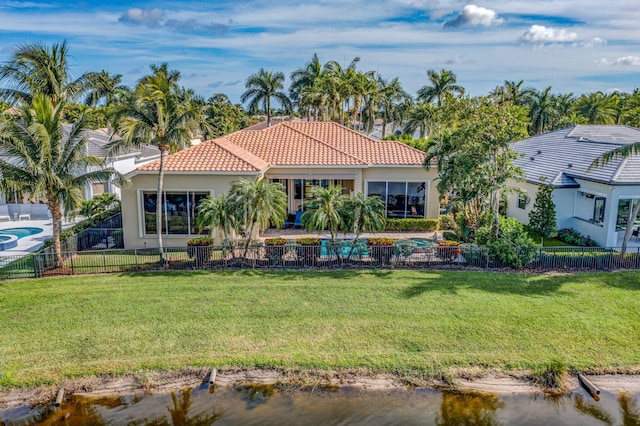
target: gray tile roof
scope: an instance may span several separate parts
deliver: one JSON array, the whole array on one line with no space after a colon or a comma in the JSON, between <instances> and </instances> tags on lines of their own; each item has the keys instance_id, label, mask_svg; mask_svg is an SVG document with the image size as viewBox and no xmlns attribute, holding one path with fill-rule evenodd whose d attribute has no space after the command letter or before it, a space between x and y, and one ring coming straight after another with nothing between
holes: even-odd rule
<instances>
[{"instance_id":1,"label":"gray tile roof","mask_svg":"<svg viewBox=\"0 0 640 426\"><path fill-rule=\"evenodd\" d=\"M617 185L640 185L640 156L636 155L626 159L618 158L613 160L604 167L589 168L593 161L603 154L626 144L640 142L640 129L624 126L580 125L539 135L512 144L512 148L524 155L514 162L523 169L529 182L540 184L543 180L555 187L578 187L579 185L575 179L581 179Z\"/></svg>"},{"instance_id":2,"label":"gray tile roof","mask_svg":"<svg viewBox=\"0 0 640 426\"><path fill-rule=\"evenodd\" d=\"M104 147L112 140L111 135L107 129L98 129L96 130L85 130L84 133L87 140L87 154L94 157L103 158L107 158L107 153ZM124 157L133 155L139 158L144 158L158 156L160 155L158 148L154 146L143 145L141 148L133 148L127 152L119 154L117 157ZM67 137L71 128L71 124L63 124L63 129L65 133Z\"/></svg>"}]
</instances>

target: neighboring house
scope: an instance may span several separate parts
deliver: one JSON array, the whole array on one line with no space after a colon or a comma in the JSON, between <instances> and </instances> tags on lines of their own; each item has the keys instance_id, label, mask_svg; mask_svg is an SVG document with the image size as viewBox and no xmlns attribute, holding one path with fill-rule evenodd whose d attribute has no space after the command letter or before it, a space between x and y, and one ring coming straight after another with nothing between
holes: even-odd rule
<instances>
[{"instance_id":1,"label":"neighboring house","mask_svg":"<svg viewBox=\"0 0 640 426\"><path fill-rule=\"evenodd\" d=\"M107 167L110 167L125 175L142 165L158 159L160 154L157 147L145 145L138 149L134 149L110 158L104 148L112 140L111 135L107 129L99 129L97 130L88 130L84 132L87 139L87 154L93 156L104 159ZM0 205L7 204L11 218L16 217L18 213L26 210L18 204L31 204L31 218L48 218L48 211L39 199L30 198L28 194L0 194ZM91 199L95 196L104 193L110 193L117 194L120 199L120 189L114 183L112 178L108 181L102 182L95 182L85 188L84 199ZM72 124L63 124L63 130L67 136Z\"/></svg>"},{"instance_id":2,"label":"neighboring house","mask_svg":"<svg viewBox=\"0 0 640 426\"><path fill-rule=\"evenodd\" d=\"M282 184L288 196L288 211L290 215L303 208L310 188L315 185L327 186L333 184L341 185L347 194L358 192L380 196L385 203L385 215L392 218L438 218L438 194L432 182L438 175L434 168L427 172L422 165L426 154L399 142L373 139L333 122L283 122L260 130L245 129L173 154L166 158L164 183L165 195L164 205L166 245L185 245L188 239L201 232L195 224L197 203L208 195L218 196L228 191L232 182L240 178L254 179L263 177ZM126 248L156 247L156 193L159 162L155 161L138 168L129 175L133 184L122 192L123 223Z\"/></svg>"},{"instance_id":3,"label":"neighboring house","mask_svg":"<svg viewBox=\"0 0 640 426\"><path fill-rule=\"evenodd\" d=\"M559 228L571 227L606 247L620 247L631 206L640 200L640 156L635 155L625 159L621 158L615 159L603 167L589 168L593 161L605 153L626 144L640 142L640 130L629 126L578 125L536 136L513 144L512 148L525 155L514 162L526 172L526 182L510 182L524 192L520 195L514 194L510 196L507 216L514 217L526 224L540 184L544 182L553 186L553 199L556 206L556 214Z\"/></svg>"}]
</instances>

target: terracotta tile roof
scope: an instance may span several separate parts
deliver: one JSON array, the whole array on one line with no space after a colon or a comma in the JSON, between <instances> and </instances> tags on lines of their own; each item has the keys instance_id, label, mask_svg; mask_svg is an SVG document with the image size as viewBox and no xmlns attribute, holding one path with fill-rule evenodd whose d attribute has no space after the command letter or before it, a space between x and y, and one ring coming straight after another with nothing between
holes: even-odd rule
<instances>
[{"instance_id":1,"label":"terracotta tile roof","mask_svg":"<svg viewBox=\"0 0 640 426\"><path fill-rule=\"evenodd\" d=\"M269 166L267 162L260 158L223 138L207 141L195 146L165 157L165 172L171 172L258 172L266 170ZM140 166L137 170L142 171L157 171L159 168L159 160Z\"/></svg>"},{"instance_id":2,"label":"terracotta tile roof","mask_svg":"<svg viewBox=\"0 0 640 426\"><path fill-rule=\"evenodd\" d=\"M287 122L282 124L322 141L369 164L382 165L421 165L425 157L425 153L400 142L392 141L387 141L371 138L333 122Z\"/></svg>"},{"instance_id":3,"label":"terracotta tile roof","mask_svg":"<svg viewBox=\"0 0 640 426\"><path fill-rule=\"evenodd\" d=\"M169 156L165 160L166 171L257 172L266 170L270 166L342 166L365 167L369 165L422 165L426 153L399 142L378 140L371 138L333 122L283 122L261 130L241 130L215 140L209 141ZM158 161L141 166L138 170L158 170Z\"/></svg>"}]
</instances>

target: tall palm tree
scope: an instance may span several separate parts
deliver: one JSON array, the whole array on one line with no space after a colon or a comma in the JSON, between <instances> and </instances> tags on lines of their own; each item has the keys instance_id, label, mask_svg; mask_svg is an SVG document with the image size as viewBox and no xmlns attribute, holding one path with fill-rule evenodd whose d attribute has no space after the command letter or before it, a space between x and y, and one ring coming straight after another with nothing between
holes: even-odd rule
<instances>
[{"instance_id":1,"label":"tall palm tree","mask_svg":"<svg viewBox=\"0 0 640 426\"><path fill-rule=\"evenodd\" d=\"M578 117L584 119L587 124L614 124L616 115L616 99L600 91L584 94L577 99L576 100L573 106L575 112Z\"/></svg>"},{"instance_id":2,"label":"tall palm tree","mask_svg":"<svg viewBox=\"0 0 640 426\"><path fill-rule=\"evenodd\" d=\"M107 71L103 70L96 75L93 83L85 100L85 104L92 106L96 106L100 100L104 98L106 105L111 105L117 97L119 93L129 91L128 87L121 84L122 76L121 74L110 75Z\"/></svg>"},{"instance_id":3,"label":"tall palm tree","mask_svg":"<svg viewBox=\"0 0 640 426\"><path fill-rule=\"evenodd\" d=\"M333 85L336 93L339 97L340 101L339 106L339 111L340 123L344 125L344 112L349 110L349 102L354 92L353 81L357 73L356 68L360 58L356 56L347 67L342 67L338 61L330 61L325 64L324 69L327 81Z\"/></svg>"},{"instance_id":4,"label":"tall palm tree","mask_svg":"<svg viewBox=\"0 0 640 426\"><path fill-rule=\"evenodd\" d=\"M346 211L344 215L345 221L345 228L354 233L354 241L357 241L360 235L363 231L372 232L378 232L384 229L386 221L385 214L385 206L379 196L365 196L363 193L359 192L345 202Z\"/></svg>"},{"instance_id":5,"label":"tall palm tree","mask_svg":"<svg viewBox=\"0 0 640 426\"><path fill-rule=\"evenodd\" d=\"M299 69L291 73L290 77L291 81L290 88L290 96L292 100L300 102L304 88L312 87L321 77L323 67L318 57L314 52L312 59L306 64L304 68ZM306 105L298 104L301 106L308 106L307 111L307 118L310 119L311 115L311 109L314 105Z\"/></svg>"},{"instance_id":6,"label":"tall palm tree","mask_svg":"<svg viewBox=\"0 0 640 426\"><path fill-rule=\"evenodd\" d=\"M505 80L503 85L496 87L489 95L489 97L495 100L500 105L507 103L523 106L528 102L529 96L535 92L535 89L531 87L522 87L524 83L524 80L517 81L511 81Z\"/></svg>"},{"instance_id":7,"label":"tall palm tree","mask_svg":"<svg viewBox=\"0 0 640 426\"><path fill-rule=\"evenodd\" d=\"M166 62L160 66L151 66L153 74L143 77L137 84L132 102L122 106L121 119L118 125L119 134L121 138L107 145L107 149L114 154L147 144L157 146L160 152L157 189L156 222L158 248L161 262L164 258L162 235L162 226L163 214L162 207L165 160L168 153L175 152L188 146L194 134L204 127L208 127L202 108L184 98L177 84L180 74L176 71L169 71Z\"/></svg>"},{"instance_id":8,"label":"tall palm tree","mask_svg":"<svg viewBox=\"0 0 640 426\"><path fill-rule=\"evenodd\" d=\"M531 133L540 134L547 130L553 118L557 113L555 107L554 99L552 94L550 94L551 86L550 86L541 91L534 91L529 98L529 109Z\"/></svg>"},{"instance_id":9,"label":"tall palm tree","mask_svg":"<svg viewBox=\"0 0 640 426\"><path fill-rule=\"evenodd\" d=\"M0 66L0 81L4 83L6 87L0 89L0 98L14 104L21 104L30 105L34 96L41 95L49 98L54 106L61 103L75 101L95 84L97 74L92 72L84 74L73 81L70 73L68 60L69 56L66 41L61 44L55 44L50 48L41 44L25 44L17 47L13 53L11 59Z\"/></svg>"},{"instance_id":10,"label":"tall palm tree","mask_svg":"<svg viewBox=\"0 0 640 426\"><path fill-rule=\"evenodd\" d=\"M369 133L374 129L375 120L378 116L382 116L383 122L382 137L384 137L387 122L394 119L394 112L396 104L409 96L403 89L401 83L397 77L389 81L379 76L378 76L367 94L365 101L365 107L363 117L364 130Z\"/></svg>"},{"instance_id":11,"label":"tall palm tree","mask_svg":"<svg viewBox=\"0 0 640 426\"><path fill-rule=\"evenodd\" d=\"M435 70L431 69L427 71L428 78L429 76L430 85L426 85L418 90L417 99L432 103L435 100L438 107L442 106L443 99L455 93L462 95L465 89L461 86L456 84L457 80L456 74L449 70L442 69L439 73Z\"/></svg>"},{"instance_id":12,"label":"tall palm tree","mask_svg":"<svg viewBox=\"0 0 640 426\"><path fill-rule=\"evenodd\" d=\"M342 193L342 187L338 185L332 185L325 188L318 186L310 188L310 199L306 205L306 209L301 218L301 222L306 229L319 232L328 229L331 235L331 242L334 243L338 232L346 230L343 208L347 203L350 198Z\"/></svg>"},{"instance_id":13,"label":"tall palm tree","mask_svg":"<svg viewBox=\"0 0 640 426\"><path fill-rule=\"evenodd\" d=\"M282 72L265 71L264 69L260 69L259 73L249 76L245 84L246 91L241 96L241 102L245 102L249 101L249 111L254 112L258 110L258 106L262 103L262 108L265 112L267 116L267 127L270 127L271 113L271 99L273 98L279 102L286 110L291 110L292 107L291 102L287 95L283 92L285 77Z\"/></svg>"},{"instance_id":14,"label":"tall palm tree","mask_svg":"<svg viewBox=\"0 0 640 426\"><path fill-rule=\"evenodd\" d=\"M244 256L246 256L251 240L253 233L257 226L259 231L263 231L270 225L280 228L284 223L287 216L287 196L283 188L282 184L275 182L270 183L267 179L252 180L240 179L232 183L229 193L230 201L241 209L241 213L237 216L247 232L247 240L245 244L245 249Z\"/></svg>"},{"instance_id":15,"label":"tall palm tree","mask_svg":"<svg viewBox=\"0 0 640 426\"><path fill-rule=\"evenodd\" d=\"M433 125L435 112L432 104L425 102L420 102L413 105L413 106L408 113L407 120L404 127L404 132L413 135L418 128L420 137L422 140L428 132L430 133Z\"/></svg>"},{"instance_id":16,"label":"tall palm tree","mask_svg":"<svg viewBox=\"0 0 640 426\"><path fill-rule=\"evenodd\" d=\"M4 190L13 189L27 192L33 196L45 198L53 220L53 243L55 262L58 267L62 265L60 235L63 215L70 216L81 206L85 185L95 182L105 181L115 174L115 170L106 167L103 160L87 155L87 140L83 134L84 115L72 124L66 136L61 119L64 104L54 104L49 97L39 94L31 97L32 102L21 109L19 115L12 117L0 125L0 145L3 155L0 159L1 184Z\"/></svg>"}]
</instances>

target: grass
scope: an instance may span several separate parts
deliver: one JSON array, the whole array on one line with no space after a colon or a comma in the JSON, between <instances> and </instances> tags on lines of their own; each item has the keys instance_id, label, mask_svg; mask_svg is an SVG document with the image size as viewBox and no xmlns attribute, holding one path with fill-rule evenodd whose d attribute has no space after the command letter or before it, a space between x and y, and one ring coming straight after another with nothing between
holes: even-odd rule
<instances>
[{"instance_id":1,"label":"grass","mask_svg":"<svg viewBox=\"0 0 640 426\"><path fill-rule=\"evenodd\" d=\"M529 275L520 273L416 271L291 271L261 272L255 271L191 272L103 275L0 282L0 387L53 383L67 377L153 369L176 369L186 366L316 368L322 369L359 368L402 374L437 374L461 367L544 370L550 365L562 365L570 369L609 369L621 371L640 365L640 272L588 273L557 275Z\"/></svg>"}]
</instances>

